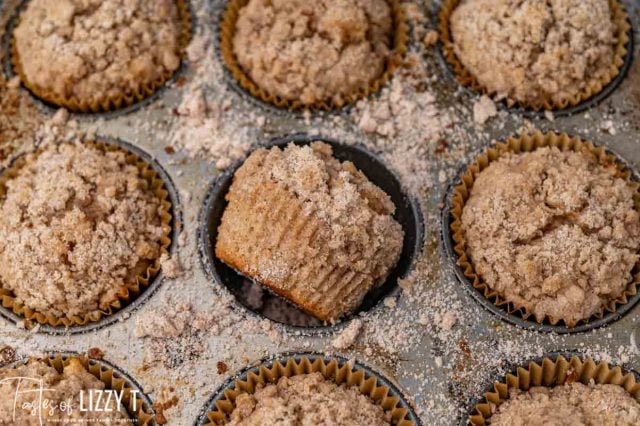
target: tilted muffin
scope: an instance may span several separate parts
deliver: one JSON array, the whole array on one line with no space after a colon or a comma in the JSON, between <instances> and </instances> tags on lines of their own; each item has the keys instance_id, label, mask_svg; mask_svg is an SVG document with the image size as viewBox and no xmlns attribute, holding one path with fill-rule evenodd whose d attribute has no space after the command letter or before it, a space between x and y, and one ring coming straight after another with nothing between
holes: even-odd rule
<instances>
[{"instance_id":1,"label":"tilted muffin","mask_svg":"<svg viewBox=\"0 0 640 426\"><path fill-rule=\"evenodd\" d=\"M629 394L622 386L610 384L596 384L592 386L587 386L579 382L549 388L540 386L533 387L525 392L515 389L510 389L508 400L498 406L496 412L489 418L492 426L534 425L545 426L564 426L568 425L583 426L591 425L614 426L632 426L640 424L640 403Z\"/></svg>"},{"instance_id":2,"label":"tilted muffin","mask_svg":"<svg viewBox=\"0 0 640 426\"><path fill-rule=\"evenodd\" d=\"M552 0L548 1L530 0L515 1L507 0L462 0L450 16L449 25L455 54L464 67L486 91L498 97L536 108L546 105L564 105L568 102L605 85L618 73L617 60L618 28L613 19L609 0Z\"/></svg>"},{"instance_id":3,"label":"tilted muffin","mask_svg":"<svg viewBox=\"0 0 640 426\"><path fill-rule=\"evenodd\" d=\"M239 395L235 401L236 405L230 416L229 426L247 426L251 425L272 426L285 424L298 425L310 425L331 424L347 426L383 426L391 424L389 413L385 413L383 408L361 392L356 386L339 385L324 378L320 372L297 375L290 377L281 377L276 383L259 386L253 394L244 393Z\"/></svg>"},{"instance_id":4,"label":"tilted muffin","mask_svg":"<svg viewBox=\"0 0 640 426\"><path fill-rule=\"evenodd\" d=\"M248 4L239 11L233 38L233 52L238 62L248 77L258 86L270 94L291 101L298 101L307 107L325 101L341 105L351 96L368 87L384 73L386 62L391 53L393 38L393 21L391 8L386 0L320 0L312 2L301 0L249 0Z\"/></svg>"},{"instance_id":5,"label":"tilted muffin","mask_svg":"<svg viewBox=\"0 0 640 426\"><path fill-rule=\"evenodd\" d=\"M56 318L81 318L109 310L128 290L161 256L165 232L161 215L164 208L161 200L150 188L149 182L141 173L136 164L130 164L124 150L106 151L92 145L76 142L50 146L24 157L23 162L3 184L6 191L0 202L0 287L13 293L16 302L44 315Z\"/></svg>"},{"instance_id":6,"label":"tilted muffin","mask_svg":"<svg viewBox=\"0 0 640 426\"><path fill-rule=\"evenodd\" d=\"M489 288L519 309L523 308L540 322L548 318L552 324L562 320L570 327L599 313L624 294L632 280L632 271L639 258L640 246L640 217L634 203L638 186L617 175L617 168L600 162L591 152L560 151L556 148L543 147L530 152L518 154L508 153L491 162L476 177L462 212L461 228L474 270Z\"/></svg>"},{"instance_id":7,"label":"tilted muffin","mask_svg":"<svg viewBox=\"0 0 640 426\"><path fill-rule=\"evenodd\" d=\"M88 371L77 358L72 358L60 374L55 368L40 360L32 359L26 364L11 368L0 368L0 392L3 396L0 400L0 424L6 425L39 426L43 424L76 423L95 423L113 425L130 423L131 419L122 403L119 407L114 397L108 399L105 394L101 395L99 406L88 406L90 393L105 390L105 384ZM82 410L80 403L81 397L83 401ZM98 398L96 393L92 398Z\"/></svg>"},{"instance_id":8,"label":"tilted muffin","mask_svg":"<svg viewBox=\"0 0 640 426\"><path fill-rule=\"evenodd\" d=\"M143 99L162 84L179 68L181 60L180 46L181 28L176 2L172 0L158 0L151 2L143 0L30 0L27 4L14 31L14 53L13 62L25 85L41 98L72 110L91 111L113 109L127 97L126 103Z\"/></svg>"},{"instance_id":9,"label":"tilted muffin","mask_svg":"<svg viewBox=\"0 0 640 426\"><path fill-rule=\"evenodd\" d=\"M389 196L371 182L349 162L342 163L332 157L332 148L324 143L316 142L306 146L290 145L283 149L276 147L256 150L237 171L226 198L228 202L219 227L215 250L216 256L235 269L269 288L323 321L333 321L356 309L370 289L383 282L398 260L401 252L404 234L401 225L393 219L395 207Z\"/></svg>"}]
</instances>

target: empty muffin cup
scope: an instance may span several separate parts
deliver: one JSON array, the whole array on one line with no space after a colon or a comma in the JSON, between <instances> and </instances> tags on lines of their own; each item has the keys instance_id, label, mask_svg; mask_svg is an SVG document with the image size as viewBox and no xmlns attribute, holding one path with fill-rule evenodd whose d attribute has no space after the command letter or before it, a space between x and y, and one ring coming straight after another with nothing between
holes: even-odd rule
<instances>
[{"instance_id":1,"label":"empty muffin cup","mask_svg":"<svg viewBox=\"0 0 640 426\"><path fill-rule=\"evenodd\" d=\"M385 0L389 5L392 23L390 44L384 58L381 72L375 77L343 93L329 93L325 96L314 95L312 99L307 99L303 96L294 96L289 94L275 93L254 80L247 69L241 65L234 49L235 38L237 33L237 24L242 12L251 0L230 0L222 13L219 31L219 53L231 78L231 86L266 104L282 109L293 111L313 110L326 111L335 110L350 105L379 91L392 77L394 72L400 64L407 49L409 37L407 18L399 0ZM347 21L354 16L344 17L344 13L335 14L326 18L327 26L333 25L330 21L344 18L346 22L335 22L333 28L339 35L341 42L349 42L350 38L349 31L358 31L358 24ZM354 64L352 59L348 67L350 74L357 67L374 67L371 63ZM299 20L294 29L303 31L300 35L305 34L309 29L301 30L311 24ZM320 68L317 75L324 76L330 74L335 63L327 68ZM361 54L364 50L343 48L344 51ZM299 67L310 70L313 66L305 63ZM348 78L335 76L333 80L348 81ZM367 36L374 31L370 28L362 36ZM271 71L281 68L273 65ZM311 2L305 7L314 7ZM310 28L315 28L318 24L314 23ZM267 72L261 71L260 75L264 76ZM278 77L272 81L283 80ZM308 83L306 89L312 86ZM377 43L373 48L378 49ZM292 83L298 80L291 79ZM364 13L362 18L367 18ZM379 22L372 26L378 26Z\"/></svg>"},{"instance_id":2,"label":"empty muffin cup","mask_svg":"<svg viewBox=\"0 0 640 426\"><path fill-rule=\"evenodd\" d=\"M175 224L174 211L175 191L170 186L170 179L158 163L140 149L121 141L103 138L99 138L95 141L79 142L80 146L85 145L104 153L111 152L123 152L125 165L137 167L139 177L144 181L145 189L158 200L158 226L162 233L158 240L160 256L136 266L136 270L131 272L135 276L130 280L124 280L115 293L115 297L109 301L108 306L93 310L81 315L63 316L54 315L50 312L41 312L28 306L16 297L14 291L0 285L1 315L14 322L24 324L28 329L40 324L39 331L51 333L75 333L84 332L104 326L118 320L116 313L126 308L133 308L151 295L153 286L159 284L160 258L163 254L168 256L172 243ZM45 148L40 148L32 154L27 154L17 158L11 165L0 174L0 198L5 199L9 183L19 175L23 167L27 164L28 158L37 159Z\"/></svg>"},{"instance_id":3,"label":"empty muffin cup","mask_svg":"<svg viewBox=\"0 0 640 426\"><path fill-rule=\"evenodd\" d=\"M614 385L619 386L640 403L640 376L637 372L603 362L596 362L589 357L585 357L570 353L553 353L515 368L503 378L493 383L488 390L479 401L475 402L467 420L462 423L477 426L483 426L491 423L491 418L502 404L509 400L510 394L515 391L527 392L533 387L546 387L551 388L578 383L588 386L599 385Z\"/></svg>"},{"instance_id":4,"label":"empty muffin cup","mask_svg":"<svg viewBox=\"0 0 640 426\"><path fill-rule=\"evenodd\" d=\"M442 54L449 69L453 74L458 83L464 87L472 89L475 93L502 98L507 107L527 113L532 112L552 111L558 115L571 115L589 108L598 103L611 94L623 80L633 60L633 43L632 28L624 7L618 0L609 0L609 5L614 31L613 59L607 64L608 68L596 78L588 76L592 79L573 93L568 93L561 98L553 99L548 96L541 96L527 101L512 99L489 89L479 82L475 75L464 65L457 54L450 24L452 14L462 2L461 0L445 0L438 12L438 29ZM570 63L559 64L567 67L574 66Z\"/></svg>"},{"instance_id":5,"label":"empty muffin cup","mask_svg":"<svg viewBox=\"0 0 640 426\"><path fill-rule=\"evenodd\" d=\"M492 163L507 154L530 153L540 148L549 147L556 148L561 152L586 152L593 156L600 166L615 170L613 175L628 182L633 196L634 211L640 211L640 185L637 178L622 160L602 147L563 134L547 133L539 133L511 138L488 149L474 160L452 184L442 212L443 240L445 249L453 264L455 273L458 279L481 305L504 320L522 328L540 331L562 333L581 332L600 327L618 319L632 308L640 300L640 295L637 290L640 283L640 262L636 262L631 272L631 278L625 290L617 297L602 303L591 317L581 319L574 324L568 323L566 319L545 315L544 320L521 303L505 299L504 295L490 287L481 275L476 271L462 224L463 211L478 175Z\"/></svg>"},{"instance_id":6,"label":"empty muffin cup","mask_svg":"<svg viewBox=\"0 0 640 426\"><path fill-rule=\"evenodd\" d=\"M278 147L284 148L290 144L304 146L316 141L323 142L331 147L334 158L342 162L349 161L375 185L387 194L395 206L393 218L400 226L404 233L399 260L389 271L384 282L370 289L360 306L348 315L352 315L369 310L378 304L382 299L395 293L398 289L397 282L409 272L422 247L423 230L420 209L416 200L406 194L396 176L375 156L360 145L344 145L326 138L303 135L295 135L274 140L260 148ZM261 316L290 326L322 330L323 322L302 310L241 274L217 257L215 248L218 240L218 230L222 222L223 215L228 205L227 196L237 170L244 164L243 160L231 167L215 179L207 196L201 218L200 230L201 254L205 269L216 282L226 287L235 297L238 303Z\"/></svg>"},{"instance_id":7,"label":"empty muffin cup","mask_svg":"<svg viewBox=\"0 0 640 426\"><path fill-rule=\"evenodd\" d=\"M63 108L76 113L106 113L129 108L151 97L179 72L181 63L175 64L176 60L182 62L192 34L192 20L190 8L187 0L175 0L177 33L176 38L177 51L172 53L175 57L168 59L166 53L160 57L148 59L154 66L159 67L163 64L160 73L152 78L142 78L150 72L142 66L133 63L142 59L142 55L137 58L132 58L128 65L129 69L135 69L131 78L138 81L133 85L117 91L110 91L99 97L82 96L67 92L63 94L61 90L47 86L48 82L43 84L34 81L28 77L29 73L25 68L23 54L20 43L16 38L15 32L24 18L24 14L31 0L25 0L19 8L18 13L11 24L10 55L11 71L20 78L23 86L32 94L47 105L59 108ZM117 34L126 44L133 35ZM165 67L164 63L172 65Z\"/></svg>"},{"instance_id":8,"label":"empty muffin cup","mask_svg":"<svg viewBox=\"0 0 640 426\"><path fill-rule=\"evenodd\" d=\"M197 422L198 425L222 425L228 422L230 416L236 407L237 398L244 394L254 394L258 388L277 383L281 378L320 373L325 380L357 389L383 410L391 424L401 426L417 426L422 424L398 388L381 374L357 361L350 361L343 357L312 353L285 353L261 361L242 370L228 380L216 391L207 404Z\"/></svg>"},{"instance_id":9,"label":"empty muffin cup","mask_svg":"<svg viewBox=\"0 0 640 426\"><path fill-rule=\"evenodd\" d=\"M53 368L60 374L80 370L81 374L88 372L104 385L104 391L111 394L91 395L85 394L92 389L77 388L77 383L70 383L72 394L66 394L65 398L83 397L83 407L73 404L61 403L55 406L44 405L50 400L44 399L41 407L29 405L28 412L19 411L26 409L24 405L18 407L14 414L28 416L31 421L38 422L39 412L41 420L49 419L52 414L60 416L60 420L76 418L78 410L95 411L101 415L101 421L111 421L115 423L130 422L139 425L155 425L155 415L151 401L136 381L123 371L105 360L89 358L85 355L73 353L59 353L55 352L43 358L23 359L4 366L0 366L0 370L20 368L28 365L30 361L36 361ZM127 419L119 418L115 415L108 415L106 403L112 403L118 408L126 411ZM89 398L96 398L101 397L102 404L88 405ZM86 422L93 422L97 419L88 418ZM122 402L117 406L116 397ZM28 377L15 377L24 380ZM8 379L3 380L9 384ZM17 386L28 387L20 384Z\"/></svg>"}]
</instances>

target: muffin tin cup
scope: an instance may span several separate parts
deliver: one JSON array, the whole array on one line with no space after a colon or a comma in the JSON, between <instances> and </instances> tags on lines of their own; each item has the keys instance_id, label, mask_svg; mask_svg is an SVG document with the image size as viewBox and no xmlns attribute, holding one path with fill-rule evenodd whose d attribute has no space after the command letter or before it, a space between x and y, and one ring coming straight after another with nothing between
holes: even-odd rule
<instances>
[{"instance_id":1,"label":"muffin tin cup","mask_svg":"<svg viewBox=\"0 0 640 426\"><path fill-rule=\"evenodd\" d=\"M577 352L555 352L535 359L525 364L515 366L507 375L502 377L489 386L481 399L473 402L467 418L462 420L461 425L483 426L489 424L489 419L499 405L509 399L509 389L518 389L524 392L535 386L554 387L577 382L589 385L592 381L597 384L608 384L619 385L640 402L640 375L636 371L602 362L596 362L590 357L586 358Z\"/></svg>"},{"instance_id":2,"label":"muffin tin cup","mask_svg":"<svg viewBox=\"0 0 640 426\"><path fill-rule=\"evenodd\" d=\"M475 272L472 262L466 252L467 248L461 228L461 220L462 210L471 190L476 175L490 163L506 152L529 152L545 146L554 146L564 151L587 149L601 160L617 167L621 176L635 184L636 190L635 202L637 211L640 211L640 179L632 170L623 159L605 148L562 134L536 132L519 138L511 138L505 142L493 146L476 158L472 164L464 169L450 186L445 199L442 214L442 239L446 255L450 259L455 275L472 297L485 308L504 321L524 329L545 332L552 332L560 334L583 332L602 327L619 319L634 307L640 299L640 262L636 263L632 272L633 278L623 295L603 308L601 312L586 320L579 321L575 327L568 327L560 320L552 324L547 317L542 323L528 319L534 315L529 313L522 307L515 306L491 290Z\"/></svg>"},{"instance_id":3,"label":"muffin tin cup","mask_svg":"<svg viewBox=\"0 0 640 426\"><path fill-rule=\"evenodd\" d=\"M378 372L356 361L349 360L340 356L309 352L296 353L292 352L266 358L254 365L248 366L226 381L214 394L207 403L194 426L210 426L223 424L234 409L237 396L243 393L254 393L256 386L275 383L282 377L291 377L297 375L319 372L328 380L341 384L358 387L361 393L369 397L386 412L391 414L392 424L400 426L420 426L421 422L398 388L388 379Z\"/></svg>"},{"instance_id":4,"label":"muffin tin cup","mask_svg":"<svg viewBox=\"0 0 640 426\"><path fill-rule=\"evenodd\" d=\"M29 81L22 67L13 32L19 23L20 15L30 0L24 0L17 9L6 30L4 43L7 53L5 68L9 77L19 76L23 87L44 105L51 108L64 108L74 113L97 114L128 113L153 101L156 94L170 82L174 80L184 69L184 61L186 49L191 39L193 28L192 16L188 0L175 0L178 12L178 19L180 26L178 41L182 61L178 69L172 72L166 71L156 80L140 85L137 89L103 98L99 101L87 101L73 97L64 97L46 88L41 87Z\"/></svg>"},{"instance_id":5,"label":"muffin tin cup","mask_svg":"<svg viewBox=\"0 0 640 426\"><path fill-rule=\"evenodd\" d=\"M615 56L608 74L600 80L594 82L587 88L573 97L559 102L548 100L539 104L531 105L508 99L501 101L497 104L510 111L530 117L544 117L546 112L551 112L557 117L569 116L583 112L595 106L612 94L625 78L633 62L634 48L634 39L633 28L624 7L619 0L609 0L617 30L617 43L615 47ZM462 0L443 0L442 5L436 14L435 23L439 33L439 49L445 68L459 84L471 94L483 94L492 97L497 94L488 91L462 64L455 53L449 25L450 16Z\"/></svg>"},{"instance_id":6,"label":"muffin tin cup","mask_svg":"<svg viewBox=\"0 0 640 426\"><path fill-rule=\"evenodd\" d=\"M218 54L231 78L229 79L232 87L265 105L271 106L278 110L287 110L291 112L314 111L323 111L328 112L342 109L354 104L359 100L366 98L377 92L390 81L401 62L408 48L409 38L409 26L400 0L387 0L391 8L393 19L393 53L387 58L383 74L367 86L352 94L345 95L341 103L331 98L308 105L296 100L289 100L270 93L255 83L238 62L233 49L233 38L235 34L236 24L240 10L249 3L249 0L229 0L221 14L218 31Z\"/></svg>"},{"instance_id":7,"label":"muffin tin cup","mask_svg":"<svg viewBox=\"0 0 640 426\"><path fill-rule=\"evenodd\" d=\"M81 317L61 318L35 311L17 302L14 295L10 290L0 287L0 316L29 328L39 325L38 331L51 334L72 334L93 331L120 320L121 315L136 308L150 297L162 281L162 275L160 271L160 259L158 258L147 269L144 275L137 275L135 283L125 284L119 289L116 300L105 310L93 311ZM161 201L161 224L164 232L161 241L161 254L170 255L178 233L176 213L178 200L177 194L168 175L153 158L135 146L119 140L97 136L97 141L88 141L84 142L104 151L123 151L127 153L127 162L138 167L142 176L149 184L154 193ZM6 182L16 175L25 157L24 155L15 159L10 166L0 173L0 194L4 195Z\"/></svg>"},{"instance_id":8,"label":"muffin tin cup","mask_svg":"<svg viewBox=\"0 0 640 426\"><path fill-rule=\"evenodd\" d=\"M77 359L87 370L91 374L99 380L105 385L105 389L122 392L123 396L123 402L128 414L132 419L136 425L145 426L149 426L156 425L152 401L143 391L141 386L131 377L126 373L114 365L105 360L90 358L85 355L71 352L53 352L45 358L37 358L41 361L56 369L58 373L62 373L64 366L68 365L71 359ZM15 368L28 363L29 358L16 361L4 366L0 366L0 368ZM134 408L134 397L135 399L135 411ZM135 394L130 391L136 391Z\"/></svg>"},{"instance_id":9,"label":"muffin tin cup","mask_svg":"<svg viewBox=\"0 0 640 426\"><path fill-rule=\"evenodd\" d=\"M307 334L334 332L359 313L380 307L384 298L399 294L398 280L406 276L412 269L422 250L424 230L422 216L418 201L405 193L400 182L393 172L388 169L381 160L360 145L346 145L324 137L297 134L275 139L257 148L267 148L278 146L283 148L290 143L305 145L315 141L321 141L331 145L334 157L341 161L350 161L374 183L389 195L396 206L395 219L402 225L405 235L400 260L390 272L384 284L370 291L357 311L333 325L324 325L320 321L298 309L292 304L264 289L263 307L258 309L250 303L251 295L247 294L247 290L252 284L250 279L244 277L217 258L214 250L217 237L217 230L227 204L225 197L230 187L235 173L242 164L244 160L238 162L216 177L209 189L200 218L198 237L201 260L206 273L214 282L223 286L234 296L237 303L248 311L262 318L267 318ZM268 315L269 307L279 305L278 312L291 313L286 318ZM290 320L291 317L297 317L297 320Z\"/></svg>"}]
</instances>

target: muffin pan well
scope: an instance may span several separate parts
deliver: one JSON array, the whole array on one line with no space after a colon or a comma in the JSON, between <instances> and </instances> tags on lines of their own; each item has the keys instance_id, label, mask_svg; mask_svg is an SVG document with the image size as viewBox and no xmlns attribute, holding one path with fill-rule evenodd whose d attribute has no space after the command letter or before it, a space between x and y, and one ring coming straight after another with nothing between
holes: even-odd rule
<instances>
[{"instance_id":1,"label":"muffin pan well","mask_svg":"<svg viewBox=\"0 0 640 426\"><path fill-rule=\"evenodd\" d=\"M273 140L259 147L284 147L290 143L301 145L316 141L322 141L332 146L334 157L341 161L350 161L374 183L390 196L396 207L395 219L400 223L405 233L400 259L387 278L384 284L371 290L365 297L359 309L348 318L344 318L341 323L358 314L374 308L386 297L395 295L398 289L397 281L408 274L420 253L423 242L423 226L421 212L417 201L404 192L401 184L393 172L386 167L384 163L367 149L359 145L348 145L326 138L298 134ZM297 308L287 301L254 283L225 264L215 256L214 250L218 227L227 204L225 197L233 180L233 175L243 162L238 162L215 179L209 189L200 220L200 250L203 263L215 282L224 286L233 294L239 304L259 315L281 323L311 331L313 329L321 330L333 327L323 325L319 320Z\"/></svg>"}]
</instances>

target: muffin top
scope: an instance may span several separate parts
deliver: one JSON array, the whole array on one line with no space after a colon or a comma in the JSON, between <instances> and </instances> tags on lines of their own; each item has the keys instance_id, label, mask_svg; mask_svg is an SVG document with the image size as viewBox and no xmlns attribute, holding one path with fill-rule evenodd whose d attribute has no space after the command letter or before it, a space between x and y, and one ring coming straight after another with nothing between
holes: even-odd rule
<instances>
[{"instance_id":1,"label":"muffin top","mask_svg":"<svg viewBox=\"0 0 640 426\"><path fill-rule=\"evenodd\" d=\"M6 166L12 156L17 154L26 149L33 148L38 127L44 122L44 117L23 92L19 89L19 85L14 85L13 82L8 82L0 75L0 166Z\"/></svg>"},{"instance_id":2,"label":"muffin top","mask_svg":"<svg viewBox=\"0 0 640 426\"><path fill-rule=\"evenodd\" d=\"M614 58L616 39L608 0L462 0L450 17L450 28L457 57L465 67L490 93L529 105L541 104L547 101L559 102L573 98L591 84L608 76Z\"/></svg>"},{"instance_id":3,"label":"muffin top","mask_svg":"<svg viewBox=\"0 0 640 426\"><path fill-rule=\"evenodd\" d=\"M82 316L89 313L108 308L126 284L133 284L137 275L142 274L160 256L163 231L159 212L161 203L135 165L128 164L124 151L105 152L97 148L77 142L52 145L37 153L27 155L23 166L18 169L17 175L6 182L7 195L0 202L0 285L14 293L17 300L33 310L56 317Z\"/></svg>"},{"instance_id":4,"label":"muffin top","mask_svg":"<svg viewBox=\"0 0 640 426\"><path fill-rule=\"evenodd\" d=\"M570 384L551 388L547 387L532 387L528 392L523 392L516 389L510 389L510 398L502 404L498 406L497 411L490 419L490 425L495 426L529 425L562 426L572 425L579 426L593 425L612 426L632 426L640 424L640 403L635 399L621 386L608 384L600 384L588 386L578 382Z\"/></svg>"},{"instance_id":5,"label":"muffin top","mask_svg":"<svg viewBox=\"0 0 640 426\"><path fill-rule=\"evenodd\" d=\"M95 103L142 91L141 89L177 70L180 64L179 43L180 26L176 4L171 0L30 0L21 15L19 23L14 32L15 44L22 70L27 80L41 91L66 99L75 98L82 102Z\"/></svg>"},{"instance_id":6,"label":"muffin top","mask_svg":"<svg viewBox=\"0 0 640 426\"><path fill-rule=\"evenodd\" d=\"M640 219L634 205L635 186L630 182L617 176L616 166L603 164L590 152L562 152L555 148L544 147L524 154L507 154L492 162L477 176L462 215L462 229L474 268L488 286L507 300L533 314L540 323L547 315L553 324L562 319L569 327L601 311L605 305L621 296L632 279L631 272L639 257L640 245Z\"/></svg>"},{"instance_id":7,"label":"muffin top","mask_svg":"<svg viewBox=\"0 0 640 426\"><path fill-rule=\"evenodd\" d=\"M238 396L235 409L231 414L229 425L239 426L244 425L261 425L266 426L287 424L298 425L326 425L331 424L347 426L359 426L364 425L381 426L391 424L388 414L368 397L362 394L357 387L338 385L334 382L325 379L320 372L310 374L296 375L289 378L281 377L276 384L269 384L258 388L253 395L245 393Z\"/></svg>"},{"instance_id":8,"label":"muffin top","mask_svg":"<svg viewBox=\"0 0 640 426\"><path fill-rule=\"evenodd\" d=\"M307 105L329 100L340 104L345 101L345 97L356 93L370 84L383 74L391 46L393 21L390 7L385 0L320 0L312 2L301 0L250 0L246 6L240 10L233 42L233 50L239 63L247 75L259 86L270 94Z\"/></svg>"},{"instance_id":9,"label":"muffin top","mask_svg":"<svg viewBox=\"0 0 640 426\"><path fill-rule=\"evenodd\" d=\"M102 395L101 411L88 408L89 391L104 390L105 384L89 373L78 359L72 358L61 374L53 367L39 360L32 359L27 364L12 368L0 368L0 392L3 396L0 400L0 424L28 426L39 426L43 424L54 424L85 419L93 423L108 424L127 424L130 420L124 406L118 407L114 397L107 401L106 395ZM80 410L80 401L82 393L84 411ZM38 390L45 390L40 396Z\"/></svg>"},{"instance_id":10,"label":"muffin top","mask_svg":"<svg viewBox=\"0 0 640 426\"><path fill-rule=\"evenodd\" d=\"M234 174L234 179L226 198L228 202L218 232L216 244L216 255L234 268L268 286L322 320L335 320L359 305L367 291L377 284L382 283L400 256L404 235L401 225L393 217L396 208L390 197L372 182L350 162L341 162L333 156L331 145L319 142L303 146L290 144L285 148L257 149Z\"/></svg>"}]
</instances>

